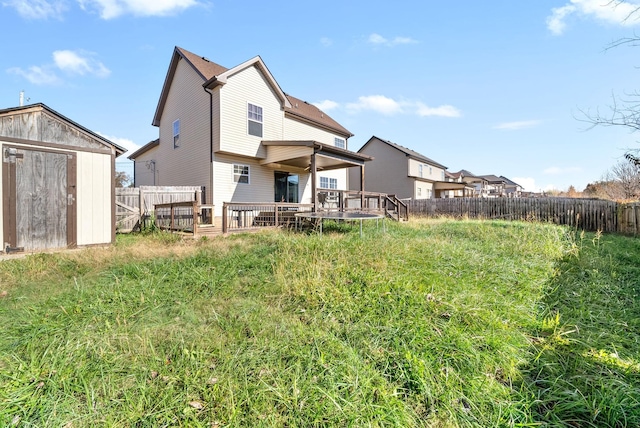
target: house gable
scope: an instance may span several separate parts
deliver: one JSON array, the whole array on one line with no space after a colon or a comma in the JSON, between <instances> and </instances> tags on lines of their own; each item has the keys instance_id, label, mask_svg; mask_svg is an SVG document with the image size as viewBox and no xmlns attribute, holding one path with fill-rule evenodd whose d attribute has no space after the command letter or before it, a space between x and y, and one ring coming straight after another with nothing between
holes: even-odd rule
<instances>
[{"instance_id":1,"label":"house gable","mask_svg":"<svg viewBox=\"0 0 640 428\"><path fill-rule=\"evenodd\" d=\"M224 153L259 158L263 158L267 155L265 149L261 144L261 140L283 140L284 115L280 98L260 68L252 66L241 70L228 77L224 86L215 89L219 97L220 106L219 121L220 133L219 144L216 151ZM261 135L251 135L249 130L248 109L250 105L261 110L261 121L259 125L261 129Z\"/></svg>"}]
</instances>

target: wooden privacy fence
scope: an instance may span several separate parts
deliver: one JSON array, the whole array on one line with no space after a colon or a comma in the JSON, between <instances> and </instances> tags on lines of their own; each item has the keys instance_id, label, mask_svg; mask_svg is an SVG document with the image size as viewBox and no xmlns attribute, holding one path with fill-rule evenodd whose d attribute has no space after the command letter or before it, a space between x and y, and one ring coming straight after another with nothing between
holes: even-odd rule
<instances>
[{"instance_id":1,"label":"wooden privacy fence","mask_svg":"<svg viewBox=\"0 0 640 428\"><path fill-rule=\"evenodd\" d=\"M629 203L625 204L612 201L589 199L564 198L444 198L436 199L412 200L407 202L411 215L418 216L437 216L444 215L460 217L550 222L561 225L566 225L588 231L614 232L634 235L640 233L640 203Z\"/></svg>"},{"instance_id":2,"label":"wooden privacy fence","mask_svg":"<svg viewBox=\"0 0 640 428\"><path fill-rule=\"evenodd\" d=\"M199 205L203 199L203 188L200 186L141 186L138 188L116 188L116 230L119 232L129 232L140 228L146 218L149 218L154 212L155 205L183 202L197 202Z\"/></svg>"}]
</instances>

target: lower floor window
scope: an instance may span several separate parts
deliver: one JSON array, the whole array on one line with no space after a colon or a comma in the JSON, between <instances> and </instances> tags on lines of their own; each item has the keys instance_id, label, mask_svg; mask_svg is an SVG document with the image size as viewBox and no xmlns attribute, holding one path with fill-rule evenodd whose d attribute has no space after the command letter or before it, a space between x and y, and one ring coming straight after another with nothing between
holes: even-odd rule
<instances>
[{"instance_id":1,"label":"lower floor window","mask_svg":"<svg viewBox=\"0 0 640 428\"><path fill-rule=\"evenodd\" d=\"M331 189L337 189L337 180L336 178L324 177L320 177L320 188Z\"/></svg>"},{"instance_id":2,"label":"lower floor window","mask_svg":"<svg viewBox=\"0 0 640 428\"><path fill-rule=\"evenodd\" d=\"M249 165L234 164L233 167L234 182L238 183L249 184Z\"/></svg>"}]
</instances>

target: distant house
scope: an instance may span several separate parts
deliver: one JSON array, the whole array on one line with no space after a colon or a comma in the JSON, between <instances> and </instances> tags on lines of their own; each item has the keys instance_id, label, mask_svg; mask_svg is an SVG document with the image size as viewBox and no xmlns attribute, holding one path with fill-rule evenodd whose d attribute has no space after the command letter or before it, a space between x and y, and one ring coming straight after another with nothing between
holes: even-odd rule
<instances>
[{"instance_id":1,"label":"distant house","mask_svg":"<svg viewBox=\"0 0 640 428\"><path fill-rule=\"evenodd\" d=\"M159 128L159 137L130 156L135 163L134 174L135 185L204 186L204 202L215 205L215 217L221 216L223 202L270 202L315 203L319 189L348 189L347 167L363 168L370 157L348 150L348 140L353 134L315 106L284 93L261 58L257 56L232 68L227 68L177 46L173 53L152 123Z\"/></svg>"},{"instance_id":2,"label":"distant house","mask_svg":"<svg viewBox=\"0 0 640 428\"><path fill-rule=\"evenodd\" d=\"M444 192L466 188L465 183L448 182L445 178L446 166L439 163L417 152L387 140L372 136L357 152L374 158L367 165L364 181L365 188L388 194L392 194L401 199L427 199L435 197L443 197ZM361 180L361 172L353 168L350 172L350 182L353 190L361 190L357 187Z\"/></svg>"},{"instance_id":3,"label":"distant house","mask_svg":"<svg viewBox=\"0 0 640 428\"><path fill-rule=\"evenodd\" d=\"M486 182L483 178L475 176L469 171L463 169L457 172L453 172L445 171L445 179L450 182L463 183L464 187L463 188L451 190L446 192L444 197L481 197L484 188L485 190Z\"/></svg>"},{"instance_id":4,"label":"distant house","mask_svg":"<svg viewBox=\"0 0 640 428\"><path fill-rule=\"evenodd\" d=\"M115 237L115 158L124 153L124 149L101 136L83 127L43 104L34 104L0 110L0 149L2 153L2 208L0 215L3 244L0 252L33 251L112 243Z\"/></svg>"},{"instance_id":5,"label":"distant house","mask_svg":"<svg viewBox=\"0 0 640 428\"><path fill-rule=\"evenodd\" d=\"M509 179L503 176L499 176L504 180L504 185L505 193L507 197L523 197L523 187Z\"/></svg>"},{"instance_id":6,"label":"distant house","mask_svg":"<svg viewBox=\"0 0 640 428\"><path fill-rule=\"evenodd\" d=\"M481 175L477 177L484 179L480 192L480 196L485 197L520 197L523 189L521 186L514 182L503 176L498 176L491 174L487 175Z\"/></svg>"}]
</instances>

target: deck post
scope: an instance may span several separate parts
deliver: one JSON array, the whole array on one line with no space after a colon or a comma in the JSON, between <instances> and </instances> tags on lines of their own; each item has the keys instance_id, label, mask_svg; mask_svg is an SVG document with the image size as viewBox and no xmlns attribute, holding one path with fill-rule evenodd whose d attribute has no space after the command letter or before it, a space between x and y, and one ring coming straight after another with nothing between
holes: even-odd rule
<instances>
[{"instance_id":1,"label":"deck post","mask_svg":"<svg viewBox=\"0 0 640 428\"><path fill-rule=\"evenodd\" d=\"M198 215L199 201L197 200L193 202L193 233L194 237L197 236L198 230Z\"/></svg>"},{"instance_id":2,"label":"deck post","mask_svg":"<svg viewBox=\"0 0 640 428\"><path fill-rule=\"evenodd\" d=\"M228 231L228 207L226 202L223 203L222 216L222 232L226 234Z\"/></svg>"},{"instance_id":3,"label":"deck post","mask_svg":"<svg viewBox=\"0 0 640 428\"><path fill-rule=\"evenodd\" d=\"M314 153L311 156L311 166L310 164L311 174L312 199L311 201L313 206L312 211L315 212L317 211L316 202L316 194L317 190L316 185L316 176L317 172L316 163L316 154L314 149Z\"/></svg>"},{"instance_id":4,"label":"deck post","mask_svg":"<svg viewBox=\"0 0 640 428\"><path fill-rule=\"evenodd\" d=\"M364 168L364 164L362 164L360 168L361 168L361 175L360 173L361 179L361 210L365 211L364 210L364 202L365 198L364 194L365 190L365 175L364 177L365 172Z\"/></svg>"}]
</instances>

